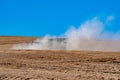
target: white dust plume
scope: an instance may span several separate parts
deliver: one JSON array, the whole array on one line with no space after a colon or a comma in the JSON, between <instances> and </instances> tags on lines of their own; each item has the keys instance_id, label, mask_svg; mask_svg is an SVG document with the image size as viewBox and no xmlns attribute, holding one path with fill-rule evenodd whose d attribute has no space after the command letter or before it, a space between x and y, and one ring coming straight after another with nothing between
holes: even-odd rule
<instances>
[{"instance_id":1,"label":"white dust plume","mask_svg":"<svg viewBox=\"0 0 120 80\"><path fill-rule=\"evenodd\" d=\"M100 51L120 51L120 30L116 31L118 32L107 31L106 28L106 24L107 24L113 20L114 20L114 17L112 16L108 16L105 23L101 21L98 17L93 18L92 20L88 20L82 24L77 28L76 27L72 27L68 30L65 32L64 37L60 38L61 37L54 37L46 36L43 38L39 38L36 40L30 43L17 44L13 46L13 49L24 49L41 50L83 50Z\"/></svg>"}]
</instances>

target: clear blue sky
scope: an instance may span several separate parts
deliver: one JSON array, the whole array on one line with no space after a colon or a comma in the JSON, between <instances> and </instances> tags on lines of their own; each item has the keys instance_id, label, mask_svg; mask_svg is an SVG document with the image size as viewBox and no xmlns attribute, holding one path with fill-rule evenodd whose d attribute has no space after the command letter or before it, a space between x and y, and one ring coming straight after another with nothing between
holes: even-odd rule
<instances>
[{"instance_id":1,"label":"clear blue sky","mask_svg":"<svg viewBox=\"0 0 120 80\"><path fill-rule=\"evenodd\" d=\"M60 35L60 34L65 32L71 25L78 26L83 22L86 20L91 18L95 16L107 16L111 15L115 16L115 20L114 25L115 26L117 27L112 28L113 31L120 30L120 0L0 0L0 35L9 35L13 36L17 35L22 36L43 36L47 34L56 35Z\"/></svg>"}]
</instances>

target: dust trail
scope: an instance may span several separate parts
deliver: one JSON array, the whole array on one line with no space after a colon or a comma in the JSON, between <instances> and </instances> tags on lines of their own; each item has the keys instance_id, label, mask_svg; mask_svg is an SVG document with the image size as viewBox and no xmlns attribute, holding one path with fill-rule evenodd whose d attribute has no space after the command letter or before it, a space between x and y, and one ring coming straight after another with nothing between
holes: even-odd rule
<instances>
[{"instance_id":1,"label":"dust trail","mask_svg":"<svg viewBox=\"0 0 120 80\"><path fill-rule=\"evenodd\" d=\"M25 49L38 50L66 50L66 44L64 43L65 39L66 38L55 38L48 36L46 36L42 39L38 38L38 39L30 43L17 44L13 46L13 49Z\"/></svg>"},{"instance_id":2,"label":"dust trail","mask_svg":"<svg viewBox=\"0 0 120 80\"><path fill-rule=\"evenodd\" d=\"M30 43L18 44L14 45L13 48L14 49L27 49L44 50L86 50L103 51L120 51L120 30L119 30L116 32L107 31L106 28L105 30L107 24L109 24L113 19L114 21L114 16L108 16L105 22L102 22L98 17L92 18L94 19L88 20L86 21L77 28L76 27L72 27L68 30L65 32L64 37L61 38L59 37L45 36L44 38L40 39L39 38L36 40Z\"/></svg>"}]
</instances>

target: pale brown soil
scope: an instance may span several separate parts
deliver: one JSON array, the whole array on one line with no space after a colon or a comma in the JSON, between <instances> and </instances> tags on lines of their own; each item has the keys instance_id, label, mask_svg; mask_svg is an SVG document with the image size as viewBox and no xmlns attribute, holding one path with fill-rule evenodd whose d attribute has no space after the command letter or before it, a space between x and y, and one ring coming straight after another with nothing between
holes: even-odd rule
<instances>
[{"instance_id":1,"label":"pale brown soil","mask_svg":"<svg viewBox=\"0 0 120 80\"><path fill-rule=\"evenodd\" d=\"M29 42L33 40L35 38L27 38L27 37L24 39L20 37L6 37L6 39L2 37L0 37L0 80L120 80L120 52L106 52L88 51L52 51L48 50L44 51L30 50L12 50L10 49L14 43Z\"/></svg>"}]
</instances>

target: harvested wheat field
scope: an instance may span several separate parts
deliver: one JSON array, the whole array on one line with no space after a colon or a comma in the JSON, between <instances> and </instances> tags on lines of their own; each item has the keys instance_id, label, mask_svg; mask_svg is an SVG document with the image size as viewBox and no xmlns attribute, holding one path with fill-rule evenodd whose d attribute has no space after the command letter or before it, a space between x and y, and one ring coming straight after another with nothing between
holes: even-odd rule
<instances>
[{"instance_id":1,"label":"harvested wheat field","mask_svg":"<svg viewBox=\"0 0 120 80\"><path fill-rule=\"evenodd\" d=\"M43 50L11 50L12 45L17 43L28 42L29 42L35 39L36 38L18 37L0 37L0 80L120 80L120 52L107 52L89 51L65 51L59 50L61 51Z\"/></svg>"}]
</instances>

